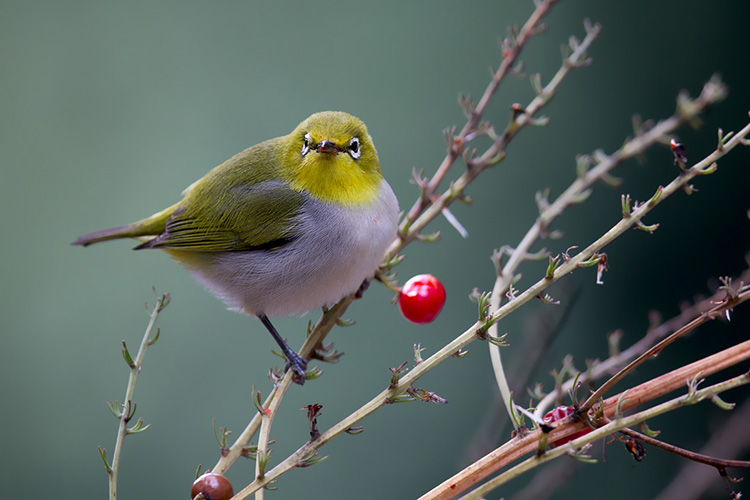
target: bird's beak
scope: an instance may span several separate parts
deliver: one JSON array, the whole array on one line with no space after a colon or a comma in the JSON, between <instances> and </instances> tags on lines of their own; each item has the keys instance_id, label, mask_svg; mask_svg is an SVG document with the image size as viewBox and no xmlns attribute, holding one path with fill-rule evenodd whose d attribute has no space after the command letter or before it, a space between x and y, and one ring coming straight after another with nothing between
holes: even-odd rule
<instances>
[{"instance_id":1,"label":"bird's beak","mask_svg":"<svg viewBox=\"0 0 750 500\"><path fill-rule=\"evenodd\" d=\"M339 147L333 142L327 139L323 139L319 144L319 153L331 153L335 154L340 151Z\"/></svg>"}]
</instances>

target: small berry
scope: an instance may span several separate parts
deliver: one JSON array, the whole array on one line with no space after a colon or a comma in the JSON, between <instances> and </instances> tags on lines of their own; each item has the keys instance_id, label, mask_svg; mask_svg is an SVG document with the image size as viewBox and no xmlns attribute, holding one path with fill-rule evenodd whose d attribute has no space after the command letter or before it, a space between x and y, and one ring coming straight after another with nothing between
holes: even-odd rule
<instances>
[{"instance_id":1,"label":"small berry","mask_svg":"<svg viewBox=\"0 0 750 500\"><path fill-rule=\"evenodd\" d=\"M571 406L558 406L545 414L542 419L545 424L549 424L563 419L574 413L575 413L575 407ZM565 444L592 431L592 428L587 428L564 438L560 439L552 443L556 446Z\"/></svg>"},{"instance_id":2,"label":"small berry","mask_svg":"<svg viewBox=\"0 0 750 500\"><path fill-rule=\"evenodd\" d=\"M234 494L232 485L226 477L221 474L210 472L204 474L195 480L192 486L191 493L191 498L195 498L201 492L206 500L229 500Z\"/></svg>"},{"instance_id":3,"label":"small berry","mask_svg":"<svg viewBox=\"0 0 750 500\"><path fill-rule=\"evenodd\" d=\"M408 280L403 287L399 296L399 305L402 313L405 318L412 322L420 324L428 323L434 320L440 312L445 302L446 296L445 290L440 281L430 274L424 274L415 276Z\"/></svg>"}]
</instances>

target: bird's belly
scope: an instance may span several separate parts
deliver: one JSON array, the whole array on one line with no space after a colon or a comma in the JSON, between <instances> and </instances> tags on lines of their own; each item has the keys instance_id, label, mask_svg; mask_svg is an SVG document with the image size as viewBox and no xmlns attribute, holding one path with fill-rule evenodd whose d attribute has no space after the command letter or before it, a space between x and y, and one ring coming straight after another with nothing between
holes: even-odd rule
<instances>
[{"instance_id":1,"label":"bird's belly","mask_svg":"<svg viewBox=\"0 0 750 500\"><path fill-rule=\"evenodd\" d=\"M330 242L300 239L282 248L268 251L255 251L216 255L207 272L202 270L193 273L207 288L224 301L231 309L255 315L262 313L268 316L278 316L303 314L315 308L334 303L349 292L356 290L360 283L374 272L377 264L367 263L353 257L357 249L344 243L335 248Z\"/></svg>"},{"instance_id":2,"label":"bird's belly","mask_svg":"<svg viewBox=\"0 0 750 500\"><path fill-rule=\"evenodd\" d=\"M333 208L317 202L310 202L300 220L300 237L277 249L199 254L186 259L174 255L205 287L227 304L230 309L252 315L263 314L270 316L301 315L313 309L332 304L348 294L357 290L363 280L371 278L382 260L385 250L395 237L397 220L397 206L394 198L387 203L381 198L369 209ZM389 186L385 195L392 197Z\"/></svg>"}]
</instances>

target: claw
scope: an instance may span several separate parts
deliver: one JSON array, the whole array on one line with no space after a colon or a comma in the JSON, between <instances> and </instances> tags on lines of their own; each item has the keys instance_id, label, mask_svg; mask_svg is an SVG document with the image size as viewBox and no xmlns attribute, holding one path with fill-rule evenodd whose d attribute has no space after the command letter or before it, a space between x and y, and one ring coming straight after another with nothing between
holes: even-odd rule
<instances>
[{"instance_id":1,"label":"claw","mask_svg":"<svg viewBox=\"0 0 750 500\"><path fill-rule=\"evenodd\" d=\"M293 351L291 351L292 357L291 355L291 360L287 354L287 361L285 367L285 372L292 368L293 372L293 381L299 385L304 385L306 378L306 370L308 362L303 358Z\"/></svg>"}]
</instances>

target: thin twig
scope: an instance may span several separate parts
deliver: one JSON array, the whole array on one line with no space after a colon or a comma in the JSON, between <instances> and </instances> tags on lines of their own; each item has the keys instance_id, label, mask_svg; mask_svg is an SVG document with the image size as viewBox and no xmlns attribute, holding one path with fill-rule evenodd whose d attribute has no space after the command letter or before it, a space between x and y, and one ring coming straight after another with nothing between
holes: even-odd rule
<instances>
[{"instance_id":1,"label":"thin twig","mask_svg":"<svg viewBox=\"0 0 750 500\"><path fill-rule=\"evenodd\" d=\"M573 49L568 57L564 59L562 65L550 81L519 115L514 115L505 130L479 158L467 158L467 169L444 193L437 197L428 189L412 209L400 226L400 236L389 248L386 253L387 258L392 258L409 243L415 240L424 228L447 207L456 200L461 198L467 186L476 179L480 173L504 159L506 149L512 139L526 126L535 123L533 118L553 97L559 86L572 69L585 65L588 61L586 53L602 28L599 25L590 25L586 23L586 37ZM434 176L444 175L445 159ZM450 148L446 161L456 153L450 153L455 148ZM462 144L464 139L460 137L452 140ZM540 6L544 5L548 2L541 2Z\"/></svg>"},{"instance_id":2,"label":"thin twig","mask_svg":"<svg viewBox=\"0 0 750 500\"><path fill-rule=\"evenodd\" d=\"M518 267L528 254L532 245L547 232L549 225L570 206L577 203L593 185L608 177L613 169L627 160L640 156L650 147L665 140L678 128L687 123L691 123L710 106L722 101L727 96L727 88L715 74L704 86L699 96L694 100L688 100L683 92L679 97L677 110L672 116L658 123L647 131L637 131L636 137L629 140L620 148L609 156L599 152L592 155L597 160L597 164L578 177L570 186L542 211L534 224L524 236L519 244L511 254L507 263L503 265L499 290L501 297L505 293Z\"/></svg>"},{"instance_id":3,"label":"thin twig","mask_svg":"<svg viewBox=\"0 0 750 500\"><path fill-rule=\"evenodd\" d=\"M533 244L546 233L549 226L566 208L581 201L594 184L608 177L611 171L626 160L636 157L655 144L662 141L677 128L693 120L709 106L724 99L727 93L726 87L715 77L705 84L698 98L692 101L687 100L684 96L678 99L679 106L674 115L660 122L656 126L628 141L619 149L608 156L601 154L595 155L599 160L595 166L581 175L559 196L552 203L545 206L536 221L510 255L508 262L501 266L498 255L498 273L491 297L491 307L494 311L499 307L520 265L527 257ZM508 413L512 412L509 387L503 369L500 348L490 343L488 347L495 377ZM493 325L490 330L490 335L497 336L497 326Z\"/></svg>"},{"instance_id":4,"label":"thin twig","mask_svg":"<svg viewBox=\"0 0 750 500\"><path fill-rule=\"evenodd\" d=\"M724 300L709 311L702 314L655 345L623 368L609 379L593 393L587 399L580 408L580 412L585 412L604 396L613 386L647 360L661 351L667 346L704 323L723 315L734 307L750 299L750 284L739 290L736 296L732 297L728 295Z\"/></svg>"},{"instance_id":5,"label":"thin twig","mask_svg":"<svg viewBox=\"0 0 750 500\"><path fill-rule=\"evenodd\" d=\"M538 96L525 108L526 112L523 116L532 116L545 104L549 101L570 70L576 67L586 60L586 52L598 35L600 28L599 24L594 26L587 26L587 33L585 38L568 57L564 59L563 63L552 79ZM490 353L496 379L501 395L502 400L509 415L512 414L512 400L510 388L505 377L498 346L489 342L490 348ZM497 310L501 304L501 300L510 281L506 281L501 289L496 283L490 301L491 310ZM491 336L498 337L497 324L490 326L489 332ZM496 142L491 149L493 149L492 154L498 154L500 148L505 146ZM507 131L502 137L512 137ZM520 250L517 255L524 254L525 250ZM464 176L471 173L470 169ZM529 242L527 249L532 244ZM486 154L482 157L490 157Z\"/></svg>"},{"instance_id":6,"label":"thin twig","mask_svg":"<svg viewBox=\"0 0 750 500\"><path fill-rule=\"evenodd\" d=\"M614 372L646 351L658 340L677 330L708 311L725 298L726 292L720 289L715 294L696 303L684 309L680 314L657 326L649 329L641 339L626 349L602 361L596 363L584 373L578 373L554 389L535 405L534 416L539 419L555 401L558 401L572 390L575 384L586 384ZM743 272L735 281L750 283L750 269Z\"/></svg>"},{"instance_id":7,"label":"thin twig","mask_svg":"<svg viewBox=\"0 0 750 500\"><path fill-rule=\"evenodd\" d=\"M129 354L123 340L123 352L128 362L130 371L125 396L121 410L113 407L113 411L119 412L119 420L118 429L111 468L108 469L109 481L109 499L113 500L117 499L117 482L123 443L125 436L131 433L141 431L147 428L138 423L132 432L127 427L135 412L135 405L133 399L136 381L142 367L147 348L154 343L155 338L150 337L159 314L168 304L170 300L169 294L165 293L158 298L150 314L150 319L142 339L135 358L129 361Z\"/></svg>"}]
</instances>

